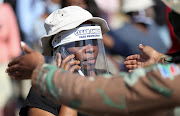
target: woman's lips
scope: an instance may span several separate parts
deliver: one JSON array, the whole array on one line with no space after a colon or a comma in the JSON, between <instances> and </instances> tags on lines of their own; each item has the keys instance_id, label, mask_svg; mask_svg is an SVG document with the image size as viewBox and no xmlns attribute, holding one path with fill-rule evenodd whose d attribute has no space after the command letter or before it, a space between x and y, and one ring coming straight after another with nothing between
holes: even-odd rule
<instances>
[{"instance_id":1,"label":"woman's lips","mask_svg":"<svg viewBox=\"0 0 180 116\"><path fill-rule=\"evenodd\" d=\"M92 59L90 60L85 61L89 64L95 64L95 59Z\"/></svg>"},{"instance_id":2,"label":"woman's lips","mask_svg":"<svg viewBox=\"0 0 180 116\"><path fill-rule=\"evenodd\" d=\"M95 64L95 60L96 62L95 58L88 58L85 62L84 60L85 63L93 65L91 64Z\"/></svg>"}]
</instances>

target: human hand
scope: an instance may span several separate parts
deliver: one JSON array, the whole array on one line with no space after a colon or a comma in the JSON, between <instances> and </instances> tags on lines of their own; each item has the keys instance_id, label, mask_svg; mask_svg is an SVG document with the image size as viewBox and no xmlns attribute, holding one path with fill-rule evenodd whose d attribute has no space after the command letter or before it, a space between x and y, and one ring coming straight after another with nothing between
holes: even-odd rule
<instances>
[{"instance_id":1,"label":"human hand","mask_svg":"<svg viewBox=\"0 0 180 116\"><path fill-rule=\"evenodd\" d=\"M8 64L8 67L6 71L10 77L14 78L12 79L20 80L27 79L31 79L31 76L34 69L39 65L44 63L44 58L41 53L34 50L33 50L27 46L24 42L21 42L21 46L22 50L27 54L22 56L21 56L14 59Z\"/></svg>"},{"instance_id":2,"label":"human hand","mask_svg":"<svg viewBox=\"0 0 180 116\"><path fill-rule=\"evenodd\" d=\"M156 50L149 46L144 46L141 44L139 44L139 49L141 52L140 56L139 54L132 55L127 57L125 62L124 63L126 67L126 68L130 69L129 71L130 73L133 69L137 68L141 68L141 67L155 63L157 63L163 54L156 51Z\"/></svg>"},{"instance_id":3,"label":"human hand","mask_svg":"<svg viewBox=\"0 0 180 116\"><path fill-rule=\"evenodd\" d=\"M57 66L58 67L62 68L71 72L74 72L76 70L82 69L81 68L78 64L80 64L80 61L76 60L74 60L75 55L73 54L67 56L62 60L61 58L61 54L59 53L57 53L57 64L56 62ZM60 62L62 61L62 63Z\"/></svg>"}]
</instances>

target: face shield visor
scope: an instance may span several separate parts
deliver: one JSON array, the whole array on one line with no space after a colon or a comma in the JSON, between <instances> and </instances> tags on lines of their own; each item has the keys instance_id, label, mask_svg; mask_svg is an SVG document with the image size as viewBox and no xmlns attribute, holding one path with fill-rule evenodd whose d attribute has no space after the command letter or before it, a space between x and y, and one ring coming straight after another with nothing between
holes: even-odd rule
<instances>
[{"instance_id":1,"label":"face shield visor","mask_svg":"<svg viewBox=\"0 0 180 116\"><path fill-rule=\"evenodd\" d=\"M62 32L61 32L55 36L52 42L53 48L54 48L53 55L57 62L57 53L60 53L62 58L62 63L70 54L74 54L75 57L72 59L68 59L65 64L71 64L71 67L70 65L69 70L74 69L75 65L78 65L72 63L74 59L75 60L80 61L80 65L79 63L80 69L73 70L75 71L73 72L77 72L81 75L90 76L101 75L105 73L109 73L107 65L106 56L105 54L103 41L102 36L101 27L99 26L95 26L83 25L83 26L70 30Z\"/></svg>"}]
</instances>

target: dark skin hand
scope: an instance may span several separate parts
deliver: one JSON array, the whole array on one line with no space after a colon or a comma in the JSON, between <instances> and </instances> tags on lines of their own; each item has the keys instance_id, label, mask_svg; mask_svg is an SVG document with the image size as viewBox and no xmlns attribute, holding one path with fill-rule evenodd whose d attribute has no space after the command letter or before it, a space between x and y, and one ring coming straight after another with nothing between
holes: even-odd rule
<instances>
[{"instance_id":1,"label":"dark skin hand","mask_svg":"<svg viewBox=\"0 0 180 116\"><path fill-rule=\"evenodd\" d=\"M6 71L10 77L17 80L30 79L31 79L32 74L34 69L38 66L44 63L44 58L41 53L34 50L33 50L27 46L24 42L21 42L21 46L22 50L27 54L22 56L21 56L11 61L8 65L8 67ZM69 64L77 64L81 63L78 61L72 60L74 61L70 61L70 59L74 58L74 55L69 55L71 56L66 57L62 63L61 65L61 56L58 52L57 66L63 68L67 69L65 70L71 70L69 71L74 72L75 68L80 69L80 67L76 67L79 65L75 65L74 68L70 68ZM69 116L69 115L73 116L77 116L77 111L70 108L66 106L62 105L61 108L59 116ZM29 108L28 113L29 116L31 115L35 116L44 115L54 116L53 114L46 111L42 110L38 108ZM32 79L32 83L35 82L36 79ZM68 62L69 61L71 62Z\"/></svg>"},{"instance_id":2,"label":"dark skin hand","mask_svg":"<svg viewBox=\"0 0 180 116\"><path fill-rule=\"evenodd\" d=\"M40 65L44 63L44 58L41 53L34 50L33 50L27 46L24 42L21 42L21 46L22 50L27 54L22 56L21 56L12 60L8 65L8 67L6 71L10 77L17 80L30 79L31 79L32 73L35 68Z\"/></svg>"},{"instance_id":3,"label":"dark skin hand","mask_svg":"<svg viewBox=\"0 0 180 116\"><path fill-rule=\"evenodd\" d=\"M124 63L126 67L126 68L130 69L129 71L130 73L133 69L138 68L145 67L143 66L154 64L152 63L157 63L161 57L161 56L165 55L156 51L156 50L149 46L144 46L141 44L139 45L139 49L141 52L141 54L137 54L133 55L127 57L125 62Z\"/></svg>"},{"instance_id":4,"label":"dark skin hand","mask_svg":"<svg viewBox=\"0 0 180 116\"><path fill-rule=\"evenodd\" d=\"M10 74L8 75L14 79L18 80L27 79L31 79L31 76L34 69L39 65L43 63L44 63L44 58L41 54L41 53L38 52L29 48L24 42L21 42L21 47L24 52L28 54L19 57L11 61L8 65L7 73ZM55 116L55 115L47 111L37 108L29 107L28 112L27 111L28 116Z\"/></svg>"}]
</instances>

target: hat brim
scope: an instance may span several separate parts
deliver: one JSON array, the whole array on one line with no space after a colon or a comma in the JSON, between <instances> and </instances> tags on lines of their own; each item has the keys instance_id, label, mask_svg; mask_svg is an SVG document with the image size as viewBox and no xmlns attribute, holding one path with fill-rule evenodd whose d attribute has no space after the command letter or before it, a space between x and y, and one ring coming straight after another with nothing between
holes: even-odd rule
<instances>
[{"instance_id":1,"label":"hat brim","mask_svg":"<svg viewBox=\"0 0 180 116\"><path fill-rule=\"evenodd\" d=\"M102 32L103 34L109 31L110 30L108 26L106 21L104 19L97 17L91 17L93 18L79 20L71 23L60 28L54 32L48 35L43 36L41 39L43 50L42 54L45 56L52 56L53 48L51 45L50 41L51 41L52 36L62 31L69 30L75 28L80 25L84 22L89 21L91 21L99 25L100 27L101 25Z\"/></svg>"}]
</instances>

